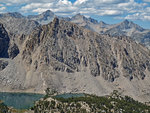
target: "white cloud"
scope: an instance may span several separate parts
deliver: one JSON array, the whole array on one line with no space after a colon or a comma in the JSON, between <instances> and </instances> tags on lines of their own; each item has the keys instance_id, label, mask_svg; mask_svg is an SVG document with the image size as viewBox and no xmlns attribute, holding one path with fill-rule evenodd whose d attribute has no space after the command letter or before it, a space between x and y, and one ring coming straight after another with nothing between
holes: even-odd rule
<instances>
[{"instance_id":1,"label":"white cloud","mask_svg":"<svg viewBox=\"0 0 150 113\"><path fill-rule=\"evenodd\" d=\"M30 4L29 4L25 6L24 5L21 9L21 11L28 11L37 9L41 8L40 9L44 8L42 9L47 8L54 6L53 5L53 3L46 3L48 4L42 3L32 3Z\"/></svg>"},{"instance_id":2,"label":"white cloud","mask_svg":"<svg viewBox=\"0 0 150 113\"><path fill-rule=\"evenodd\" d=\"M101 12L100 15L110 15L111 16L112 15L113 16L122 14L124 12L117 10L105 10Z\"/></svg>"},{"instance_id":3,"label":"white cloud","mask_svg":"<svg viewBox=\"0 0 150 113\"><path fill-rule=\"evenodd\" d=\"M89 0L78 0L73 4L76 5L80 5L88 1Z\"/></svg>"},{"instance_id":4,"label":"white cloud","mask_svg":"<svg viewBox=\"0 0 150 113\"><path fill-rule=\"evenodd\" d=\"M77 0L73 3L70 2L70 0L0 0L1 3L6 5L12 5L17 4L21 5L26 4L20 8L20 12L28 13L32 12L41 13L47 10L51 10L58 15L67 16L71 16L76 14L79 13L90 16L92 15L103 16L107 15L109 16L113 16L118 18L135 19L140 19L144 20L145 19L149 19L150 8L148 6L150 0L142 0L145 2L141 3L134 2L136 1L134 0ZM139 17L142 15L144 17ZM128 16L125 16L126 15Z\"/></svg>"},{"instance_id":5,"label":"white cloud","mask_svg":"<svg viewBox=\"0 0 150 113\"><path fill-rule=\"evenodd\" d=\"M144 20L149 20L150 22L150 16L144 16Z\"/></svg>"},{"instance_id":6,"label":"white cloud","mask_svg":"<svg viewBox=\"0 0 150 113\"><path fill-rule=\"evenodd\" d=\"M116 18L119 19L123 19L136 20L144 20L142 21L146 20L150 21L150 15L144 12L142 13L136 13L129 15L125 16L127 17Z\"/></svg>"},{"instance_id":7,"label":"white cloud","mask_svg":"<svg viewBox=\"0 0 150 113\"><path fill-rule=\"evenodd\" d=\"M78 0L74 3L72 3L68 0L55 0L55 2L50 0L52 2L46 3L48 4L42 3L31 3L26 5L21 8L21 11L28 12L36 12L40 13L48 9L49 9L56 13L60 15L62 12L62 15L64 15L63 13L69 13L69 15L72 15L77 13L81 13L86 15L86 14L103 15L117 15L122 14L123 11L118 10L116 7L117 4L120 3L127 2L130 0L121 0L123 1L117 0Z\"/></svg>"},{"instance_id":8,"label":"white cloud","mask_svg":"<svg viewBox=\"0 0 150 113\"><path fill-rule=\"evenodd\" d=\"M0 6L0 11L2 11L6 9L6 7L2 6L1 8Z\"/></svg>"},{"instance_id":9,"label":"white cloud","mask_svg":"<svg viewBox=\"0 0 150 113\"><path fill-rule=\"evenodd\" d=\"M59 0L57 4L58 5L62 6L60 5L65 5L68 6L73 4L69 1L67 0L66 0Z\"/></svg>"},{"instance_id":10,"label":"white cloud","mask_svg":"<svg viewBox=\"0 0 150 113\"><path fill-rule=\"evenodd\" d=\"M150 2L150 0L142 0L145 2Z\"/></svg>"},{"instance_id":11,"label":"white cloud","mask_svg":"<svg viewBox=\"0 0 150 113\"><path fill-rule=\"evenodd\" d=\"M14 4L19 4L32 3L46 3L58 1L59 0L0 0L1 3L5 3Z\"/></svg>"}]
</instances>

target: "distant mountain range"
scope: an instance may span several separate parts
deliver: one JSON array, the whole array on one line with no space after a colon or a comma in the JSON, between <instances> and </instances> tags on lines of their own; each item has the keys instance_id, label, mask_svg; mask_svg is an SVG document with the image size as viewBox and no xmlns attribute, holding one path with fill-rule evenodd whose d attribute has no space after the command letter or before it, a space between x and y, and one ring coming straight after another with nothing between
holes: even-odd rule
<instances>
[{"instance_id":1,"label":"distant mountain range","mask_svg":"<svg viewBox=\"0 0 150 113\"><path fill-rule=\"evenodd\" d=\"M29 35L29 31L30 31L40 25L48 24L50 22L56 17L60 18L58 19L63 19L77 24L85 28L101 34L108 34L112 36L129 36L129 37L137 42L142 44L149 48L150 48L150 31L149 29L145 29L136 24L131 21L125 20L123 22L116 24L106 24L106 23L102 21L98 22L97 20L91 18L88 18L80 14L78 14L70 18L68 17L60 17L55 15L52 11L48 10L38 15L30 15L26 17L16 12L12 13L0 14L0 20L4 25L4 27L6 23L8 25L5 28L14 33L20 32L19 33L19 34L22 33L26 34L27 32ZM12 25L15 23L17 23L17 25Z\"/></svg>"},{"instance_id":2,"label":"distant mountain range","mask_svg":"<svg viewBox=\"0 0 150 113\"><path fill-rule=\"evenodd\" d=\"M132 40L134 39L139 43L141 39L148 40L149 38L148 34L143 38L139 37L139 39L134 35L135 37L131 36L135 33L138 37L141 34L149 32L149 30L146 30L130 21L126 20L121 23L113 25L110 25L103 22L99 22L91 18L87 18L80 14L78 14L71 18L56 17L51 11L47 11L39 15L25 17L18 13L10 13L0 14L0 37L0 91L7 91L44 93L46 88L56 89L59 93L73 92L80 93L78 92L102 95L110 94L114 90L118 90L125 94L130 96L137 100L145 102L150 100L150 50Z\"/></svg>"},{"instance_id":3,"label":"distant mountain range","mask_svg":"<svg viewBox=\"0 0 150 113\"><path fill-rule=\"evenodd\" d=\"M129 36L129 37L137 42L142 44L149 48L150 48L150 30L146 29L143 28L136 24L131 21L125 20L123 22L116 24L111 25L107 24L102 21L99 22L99 23L95 20L90 18L86 18L85 16L78 14L76 15L70 19L70 21L79 25L83 27L96 32L102 34L108 34L112 36Z\"/></svg>"},{"instance_id":4,"label":"distant mountain range","mask_svg":"<svg viewBox=\"0 0 150 113\"><path fill-rule=\"evenodd\" d=\"M110 25L112 24L106 24L106 23L102 21L98 22L97 20L91 18L88 18L80 14L78 14L70 18L69 17L65 18L59 17L58 18L75 23L83 27L96 32L102 34L108 34L112 36L129 36L129 37L137 42L142 44L149 48L150 48L150 31L149 29L145 29L136 24L131 21L125 20L123 22L116 24ZM43 24L47 24L52 21L55 16L56 18L56 15L52 12L49 10L39 15L33 16L28 16L30 17L29 19L38 21L39 23L43 25Z\"/></svg>"}]
</instances>

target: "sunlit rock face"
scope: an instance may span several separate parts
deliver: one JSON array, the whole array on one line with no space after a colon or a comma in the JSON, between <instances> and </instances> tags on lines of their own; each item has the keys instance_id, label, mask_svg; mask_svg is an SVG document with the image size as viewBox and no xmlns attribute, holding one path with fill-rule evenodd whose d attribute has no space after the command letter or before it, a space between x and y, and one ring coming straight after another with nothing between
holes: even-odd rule
<instances>
[{"instance_id":1,"label":"sunlit rock face","mask_svg":"<svg viewBox=\"0 0 150 113\"><path fill-rule=\"evenodd\" d=\"M43 93L47 87L55 89L59 92L81 92L100 95L104 95L108 94L114 90L119 90L123 93L131 96L141 101L146 101L150 99L148 93L149 95L150 65L150 51L143 46L133 41L128 37L124 36L112 37L109 35L101 35L98 33L85 29L81 27L76 24L62 20L63 19L54 18L54 20L49 24L38 27L34 30L28 35L22 35L18 36L19 53L13 60L7 59L3 59L9 63L0 73L0 90L11 91L36 92ZM15 48L15 44L11 47ZM143 91L139 89L145 89Z\"/></svg>"}]
</instances>

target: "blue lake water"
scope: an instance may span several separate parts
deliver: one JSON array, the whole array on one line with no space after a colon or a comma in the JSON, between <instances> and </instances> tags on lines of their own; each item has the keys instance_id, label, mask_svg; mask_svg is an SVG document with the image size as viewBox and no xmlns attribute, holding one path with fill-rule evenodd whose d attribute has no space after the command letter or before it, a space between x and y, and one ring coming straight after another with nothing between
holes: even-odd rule
<instances>
[{"instance_id":1,"label":"blue lake water","mask_svg":"<svg viewBox=\"0 0 150 113\"><path fill-rule=\"evenodd\" d=\"M66 94L61 94L56 96L56 97L61 98L66 98L79 97L84 97L85 95L81 93L82 94L78 93L80 94L76 93L64 93Z\"/></svg>"},{"instance_id":2,"label":"blue lake water","mask_svg":"<svg viewBox=\"0 0 150 113\"><path fill-rule=\"evenodd\" d=\"M7 106L12 107L16 109L28 109L32 107L33 107L35 101L39 100L41 98L45 96L41 94L24 93L12 93L0 92L0 100L2 100Z\"/></svg>"}]
</instances>

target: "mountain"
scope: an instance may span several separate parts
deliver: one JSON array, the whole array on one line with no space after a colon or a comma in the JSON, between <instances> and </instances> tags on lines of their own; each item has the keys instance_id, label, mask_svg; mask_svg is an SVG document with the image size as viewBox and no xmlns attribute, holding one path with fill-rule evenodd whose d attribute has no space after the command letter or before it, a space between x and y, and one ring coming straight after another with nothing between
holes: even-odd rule
<instances>
[{"instance_id":1,"label":"mountain","mask_svg":"<svg viewBox=\"0 0 150 113\"><path fill-rule=\"evenodd\" d=\"M32 20L26 19L27 18L23 16L19 13L13 12L15 13L8 13L0 14L0 23L2 23L7 31L8 32L11 34L16 34L14 35L19 34L28 34L35 28L39 26L38 22Z\"/></svg>"},{"instance_id":2,"label":"mountain","mask_svg":"<svg viewBox=\"0 0 150 113\"><path fill-rule=\"evenodd\" d=\"M72 17L70 21L74 22L75 23L79 23L77 24L83 23L90 22L94 24L98 24L98 21L94 19L90 18L87 18L79 13L79 14L76 15Z\"/></svg>"},{"instance_id":3,"label":"mountain","mask_svg":"<svg viewBox=\"0 0 150 113\"><path fill-rule=\"evenodd\" d=\"M10 12L8 13L4 13L0 14L0 18L5 17L9 17L7 18L11 17L18 18L23 18L25 17L21 14L17 12Z\"/></svg>"},{"instance_id":4,"label":"mountain","mask_svg":"<svg viewBox=\"0 0 150 113\"><path fill-rule=\"evenodd\" d=\"M43 24L47 24L53 20L54 18L55 17L56 17L54 13L52 11L48 10L42 13L43 14L35 15L29 15L27 18L31 20L37 21L39 23L43 25Z\"/></svg>"},{"instance_id":5,"label":"mountain","mask_svg":"<svg viewBox=\"0 0 150 113\"><path fill-rule=\"evenodd\" d=\"M105 23L106 22L100 21L99 26L100 24L100 28L105 28L110 25Z\"/></svg>"},{"instance_id":6,"label":"mountain","mask_svg":"<svg viewBox=\"0 0 150 113\"><path fill-rule=\"evenodd\" d=\"M150 97L149 93L150 89L149 85L150 77L150 51L141 45L134 42L127 37L123 36L117 37L112 37L108 35L101 35L95 32L93 32L70 22L69 22L55 18L52 22L46 25L41 26L36 29L29 35L24 36L24 41L21 46L19 55L14 58L13 60L9 59L3 59L4 62L8 62L8 64L0 73L0 91L13 91L29 92L44 93L44 90L48 87L52 89L55 89L59 92L79 92L92 94L103 95L110 94L113 90L117 90L122 91L122 93L130 96L137 100L144 101L149 101Z\"/></svg>"},{"instance_id":7,"label":"mountain","mask_svg":"<svg viewBox=\"0 0 150 113\"><path fill-rule=\"evenodd\" d=\"M48 10L38 15L32 15L28 16L29 21L30 20L34 20L41 24L42 25L47 24L53 20L55 16L56 17L59 17L57 18L72 22L87 29L88 29L101 34L108 34L112 36L127 36L131 37L131 39L136 41L137 42L142 44L149 48L150 48L150 30L145 29L139 26L131 21L125 20L122 22L118 24L112 24L114 25L108 24L106 24L106 23L102 21L98 22L97 20L90 18L88 18L80 14L78 14L70 18L68 17L60 17L55 15L52 11Z\"/></svg>"},{"instance_id":8,"label":"mountain","mask_svg":"<svg viewBox=\"0 0 150 113\"><path fill-rule=\"evenodd\" d=\"M149 48L150 48L150 30L145 29L136 24L131 21L125 20L122 22L118 24L109 25L102 21L100 23L96 22L96 19L93 23L93 21L90 21L90 18L86 18L85 16L78 14L73 17L72 17L70 21L74 23L78 24L78 25L90 30L94 31L101 34L108 34L112 36L129 36L132 40L136 40L135 41L144 45Z\"/></svg>"},{"instance_id":9,"label":"mountain","mask_svg":"<svg viewBox=\"0 0 150 113\"><path fill-rule=\"evenodd\" d=\"M70 19L69 21L79 25L80 26L81 26L87 29L98 32L99 30L99 25L97 24L99 24L97 20L91 18L87 18L84 16L80 14L78 14L76 15L71 18Z\"/></svg>"},{"instance_id":10,"label":"mountain","mask_svg":"<svg viewBox=\"0 0 150 113\"><path fill-rule=\"evenodd\" d=\"M150 35L150 30L147 30L139 26L131 21L126 20L118 24L111 26L107 31L106 29L105 34L110 34L112 36L123 36L123 35L131 37L131 39L132 39L139 43L143 44L149 48L150 46L150 38L148 37L150 37L149 33Z\"/></svg>"},{"instance_id":11,"label":"mountain","mask_svg":"<svg viewBox=\"0 0 150 113\"><path fill-rule=\"evenodd\" d=\"M33 30L34 29L38 27L39 25L39 23L33 20L30 20L28 19L24 16L19 13L15 12L11 13L8 13L0 14L0 23L2 23L7 32L7 34L9 37L9 43L5 44L3 42L3 45L8 46L7 49L8 55L6 55L10 58L13 58L17 56L19 53L19 48L21 43L19 43L25 39L23 39L23 35L25 35L30 34ZM21 39L17 38L21 36L22 36Z\"/></svg>"},{"instance_id":12,"label":"mountain","mask_svg":"<svg viewBox=\"0 0 150 113\"><path fill-rule=\"evenodd\" d=\"M150 51L142 45L137 43L140 42L148 47L149 43L149 37L150 33L149 30L144 29L130 21L126 20L118 24L109 25L103 22L98 22L94 19L86 17L80 14L78 14L71 18L60 17L56 18L51 11L48 11L41 14L41 15L25 17L18 13L14 13L0 14L0 22L2 23L0 29L0 75L0 91L13 91L44 93L44 91L47 87L56 89L59 92L81 92L100 95L105 95L109 94L114 90L118 90L125 94L130 96L137 100L144 101L150 101L150 90L149 86L150 76ZM47 23L51 20L53 22ZM46 25L40 25L49 23ZM136 42L132 41L136 39Z\"/></svg>"}]
</instances>

